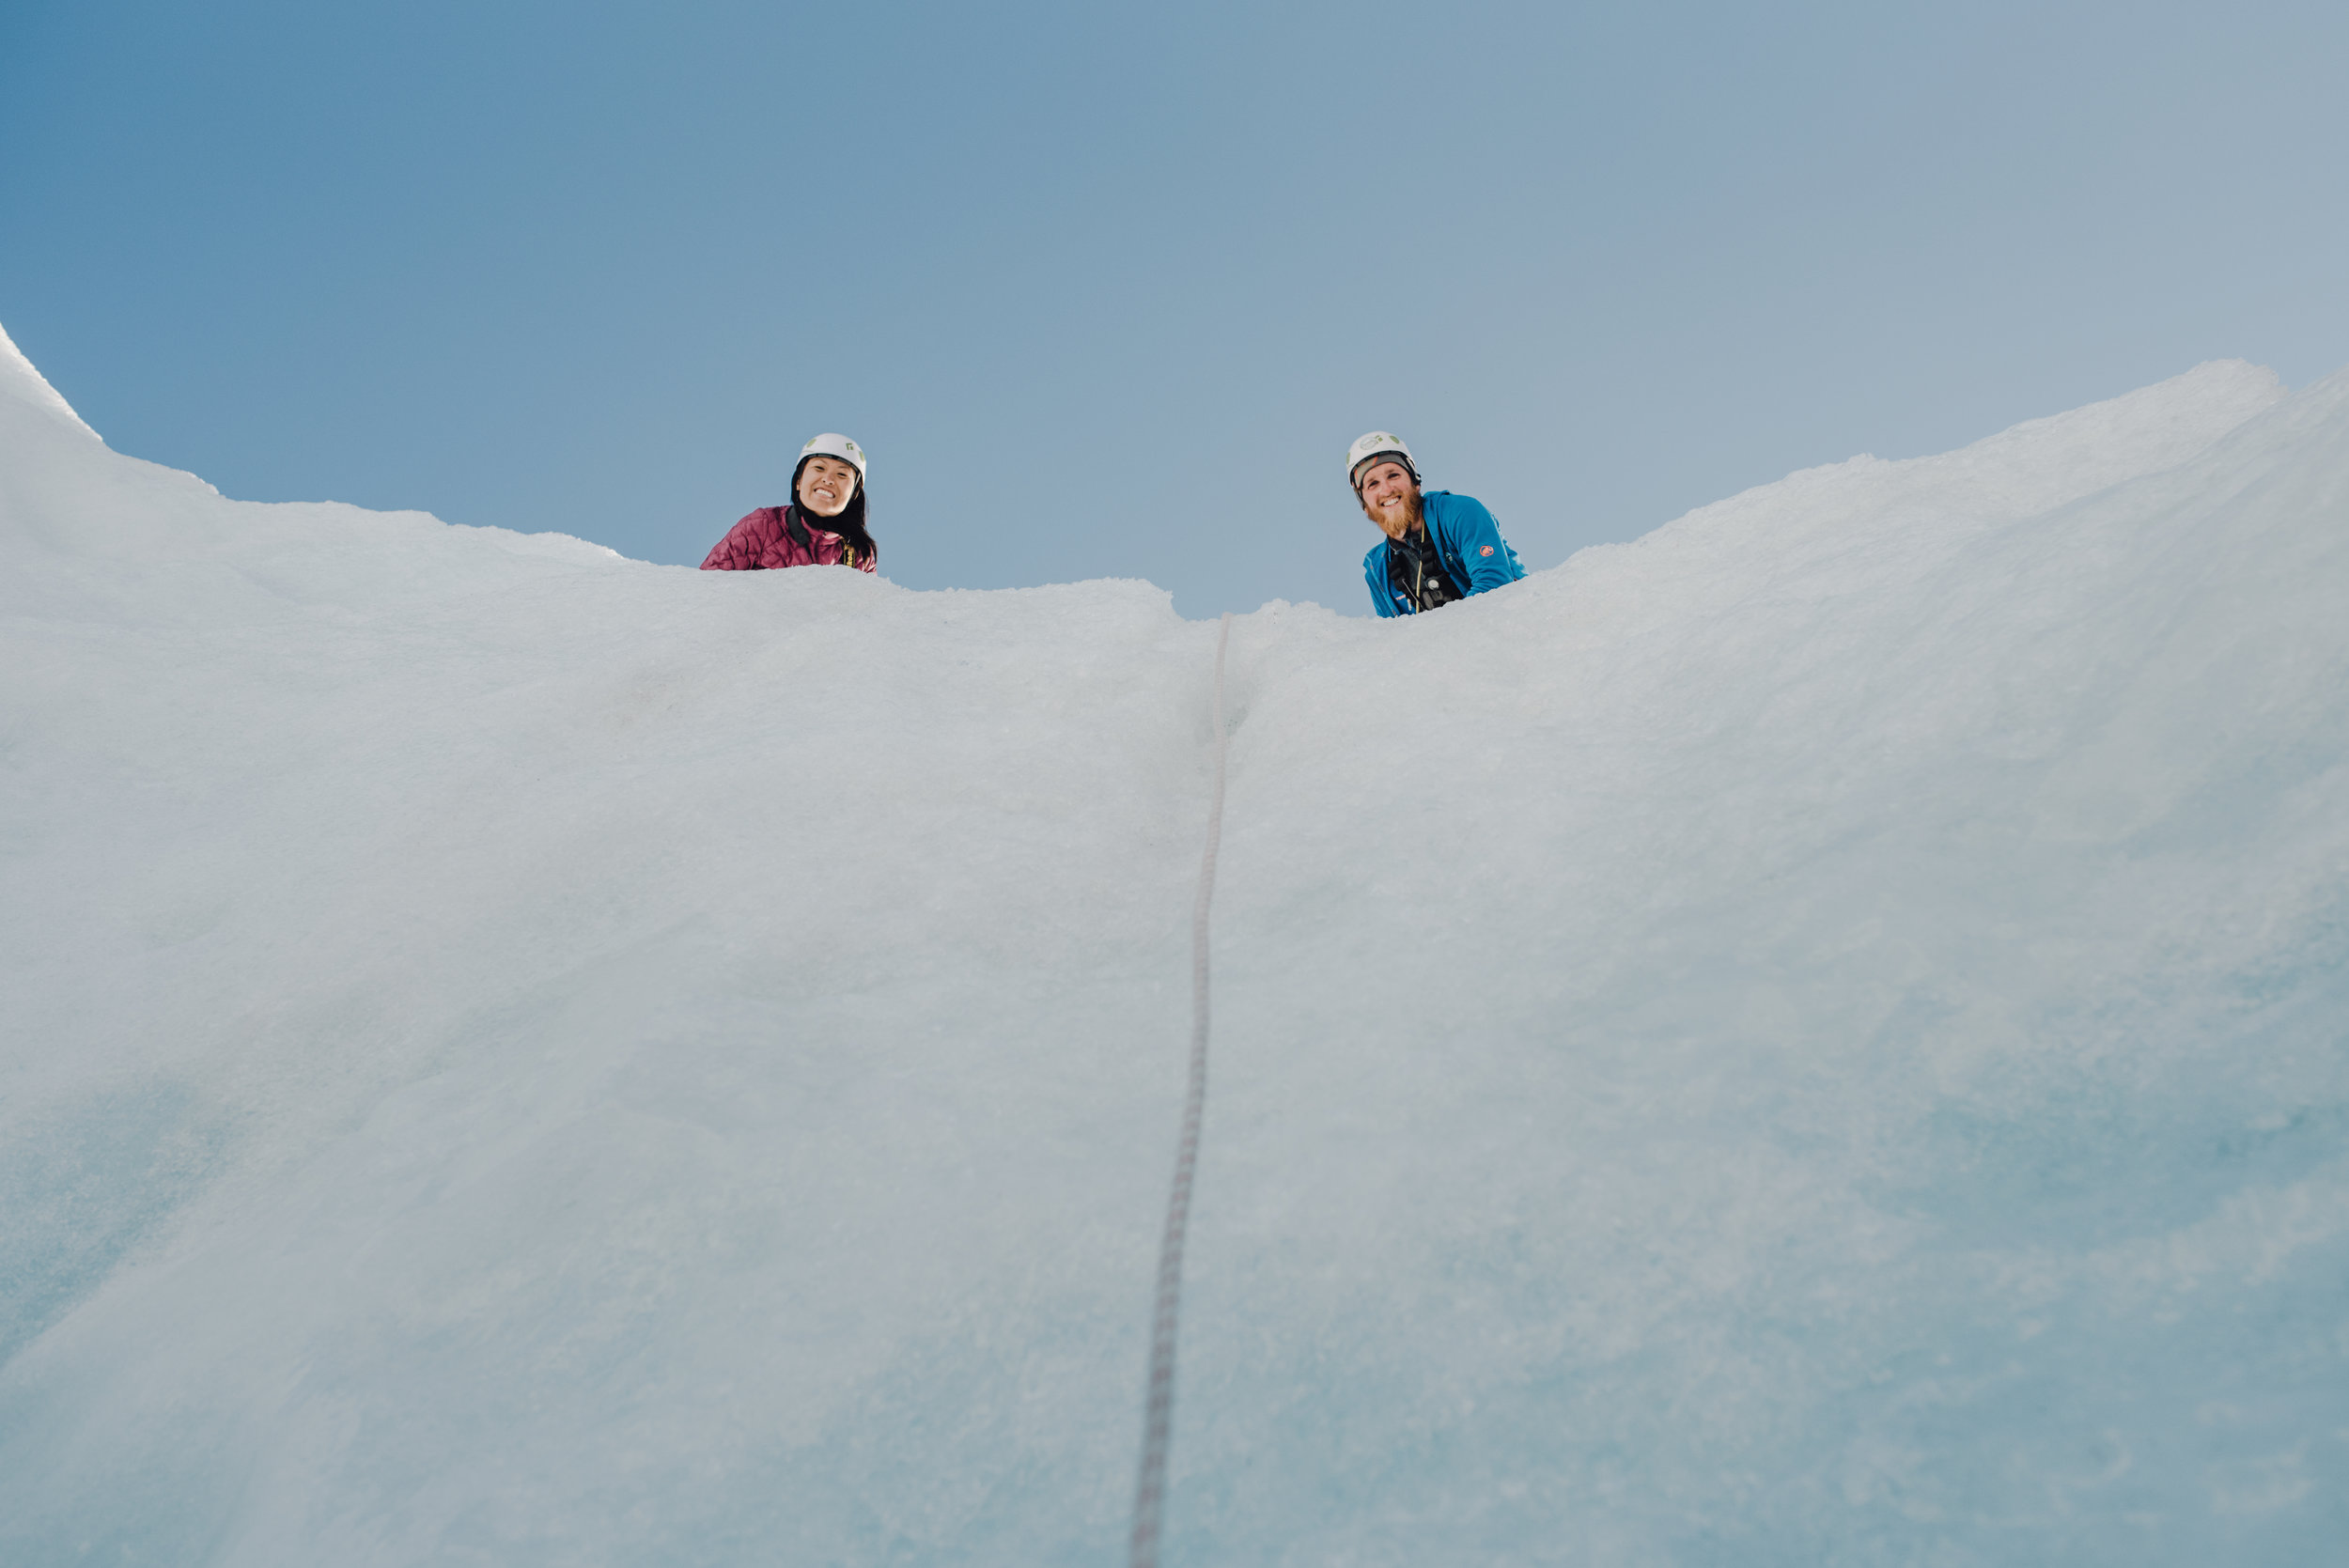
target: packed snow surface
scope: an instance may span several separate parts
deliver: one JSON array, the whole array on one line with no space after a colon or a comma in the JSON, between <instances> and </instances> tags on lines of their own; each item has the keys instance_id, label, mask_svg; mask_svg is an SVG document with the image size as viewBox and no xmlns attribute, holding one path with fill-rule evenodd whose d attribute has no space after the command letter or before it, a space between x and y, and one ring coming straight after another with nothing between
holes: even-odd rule
<instances>
[{"instance_id":1,"label":"packed snow surface","mask_svg":"<svg viewBox=\"0 0 2349 1568\"><path fill-rule=\"evenodd\" d=\"M2263 370L2223 363L1937 458L1812 469L1426 618L1390 624L1279 602L1234 623L1213 1072L1184 1327L1166 1560L1179 1564L2305 1564L2341 1560L2349 1510L2349 377L2287 396ZM0 1555L8 1564L1090 1564L1119 1560L1136 1455L1155 1247L1180 1104L1216 632L1139 582L920 594L845 570L700 575L583 544L329 505L256 505L107 449L8 345L0 365Z\"/></svg>"}]
</instances>

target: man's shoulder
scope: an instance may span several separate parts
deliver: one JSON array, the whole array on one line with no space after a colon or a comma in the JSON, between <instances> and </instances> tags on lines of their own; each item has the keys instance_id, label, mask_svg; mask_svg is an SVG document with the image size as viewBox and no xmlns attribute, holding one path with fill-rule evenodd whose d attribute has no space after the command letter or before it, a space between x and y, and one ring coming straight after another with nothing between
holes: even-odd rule
<instances>
[{"instance_id":1,"label":"man's shoulder","mask_svg":"<svg viewBox=\"0 0 2349 1568\"><path fill-rule=\"evenodd\" d=\"M1389 547L1387 539L1383 536L1367 551L1363 562L1366 570L1375 568L1386 558Z\"/></svg>"},{"instance_id":2,"label":"man's shoulder","mask_svg":"<svg viewBox=\"0 0 2349 1568\"><path fill-rule=\"evenodd\" d=\"M1498 521L1476 498L1446 491L1433 491L1423 495L1423 512L1432 533L1449 547L1459 547L1466 541L1479 538L1487 534L1498 535Z\"/></svg>"},{"instance_id":3,"label":"man's shoulder","mask_svg":"<svg viewBox=\"0 0 2349 1568\"><path fill-rule=\"evenodd\" d=\"M1490 517L1489 511L1475 498L1445 490L1425 491L1422 498L1423 510L1447 519L1457 517Z\"/></svg>"}]
</instances>

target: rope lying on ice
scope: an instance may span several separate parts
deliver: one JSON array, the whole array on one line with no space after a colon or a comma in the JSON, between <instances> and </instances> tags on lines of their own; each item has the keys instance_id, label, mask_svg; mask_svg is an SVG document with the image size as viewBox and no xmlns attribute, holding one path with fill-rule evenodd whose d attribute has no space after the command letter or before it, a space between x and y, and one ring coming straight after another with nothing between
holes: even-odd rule
<instances>
[{"instance_id":1,"label":"rope lying on ice","mask_svg":"<svg viewBox=\"0 0 2349 1568\"><path fill-rule=\"evenodd\" d=\"M1181 1281L1181 1265L1200 1137L1206 1085L1209 1024L1209 919L1225 794L1224 672L1231 616L1223 614L1217 646L1213 695L1214 776L1204 853L1194 903L1192 936L1193 1014L1188 1087L1175 1166L1159 1256L1143 1446L1129 1552L1129 1568L1157 1568L1164 1501Z\"/></svg>"}]
</instances>

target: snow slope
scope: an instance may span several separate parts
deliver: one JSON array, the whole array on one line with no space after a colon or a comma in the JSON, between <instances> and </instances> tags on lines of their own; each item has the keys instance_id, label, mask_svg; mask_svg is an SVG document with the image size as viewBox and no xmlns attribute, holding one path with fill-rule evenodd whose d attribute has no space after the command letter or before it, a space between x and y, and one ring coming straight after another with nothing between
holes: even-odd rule
<instances>
[{"instance_id":1,"label":"snow slope","mask_svg":"<svg viewBox=\"0 0 2349 1568\"><path fill-rule=\"evenodd\" d=\"M1273 604L1233 628L1231 788L1217 918L1217 1033L1176 1411L1170 1564L2313 1564L2349 1537L2349 376L2288 396L2263 370L2219 364L1938 458L1809 470L1419 622ZM1182 1080L1190 893L1204 821L1213 632L1139 582L920 595L845 571L710 576L418 515L225 501L195 478L113 454L0 338L0 1560L12 1563L1110 1563L1123 1549L1154 1251Z\"/></svg>"}]
</instances>

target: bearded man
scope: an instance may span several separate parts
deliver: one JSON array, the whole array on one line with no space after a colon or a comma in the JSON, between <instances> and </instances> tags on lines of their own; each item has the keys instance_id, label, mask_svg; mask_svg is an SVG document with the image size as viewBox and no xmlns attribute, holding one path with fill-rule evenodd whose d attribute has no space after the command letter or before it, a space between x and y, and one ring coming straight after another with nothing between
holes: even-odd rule
<instances>
[{"instance_id":1,"label":"bearded man","mask_svg":"<svg viewBox=\"0 0 2349 1568\"><path fill-rule=\"evenodd\" d=\"M1475 499L1444 491L1422 492L1420 475L1408 448L1398 436L1376 430L1353 442L1347 455L1348 477L1364 513L1386 536L1365 557L1365 576L1375 608L1381 618L1413 614L1515 582L1525 574L1515 552L1500 534L1495 518Z\"/></svg>"}]
</instances>

